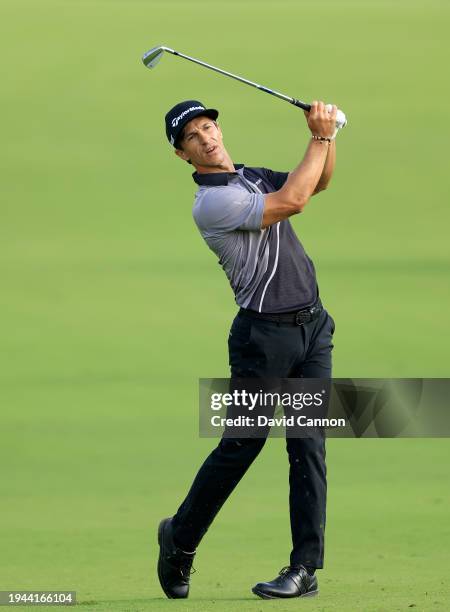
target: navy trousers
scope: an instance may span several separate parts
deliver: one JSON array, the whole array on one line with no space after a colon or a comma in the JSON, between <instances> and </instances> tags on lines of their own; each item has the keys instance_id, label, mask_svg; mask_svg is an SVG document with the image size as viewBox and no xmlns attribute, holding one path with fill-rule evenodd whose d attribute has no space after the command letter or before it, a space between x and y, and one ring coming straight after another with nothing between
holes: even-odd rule
<instances>
[{"instance_id":1,"label":"navy trousers","mask_svg":"<svg viewBox=\"0 0 450 612\"><path fill-rule=\"evenodd\" d=\"M238 313L232 324L229 337L229 355L232 378L268 378L331 378L332 337L334 332L334 321L324 309L317 319L299 326L262 320ZM324 437L308 438L286 438L286 444L289 461L290 507L290 519L293 548L290 557L290 565L302 565L312 568L322 568L324 555L324 535L326 515L326 480L325 441ZM174 538L179 547L186 551L194 551L222 506L246 472L261 450L265 442L264 438L244 438L240 439L222 438L218 445L207 458L201 467L186 498L173 518Z\"/></svg>"}]
</instances>

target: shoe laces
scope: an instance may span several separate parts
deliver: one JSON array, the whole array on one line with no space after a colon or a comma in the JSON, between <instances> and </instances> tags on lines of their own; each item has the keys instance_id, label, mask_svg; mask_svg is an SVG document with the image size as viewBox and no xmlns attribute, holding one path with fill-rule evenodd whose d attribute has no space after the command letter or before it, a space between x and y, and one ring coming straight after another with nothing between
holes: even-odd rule
<instances>
[{"instance_id":1,"label":"shoe laces","mask_svg":"<svg viewBox=\"0 0 450 612\"><path fill-rule=\"evenodd\" d=\"M181 575L184 579L189 580L190 575L196 572L196 569L192 566L193 560L193 556L188 556L184 554L177 551L177 553L172 556L171 563L176 569L179 569Z\"/></svg>"},{"instance_id":2,"label":"shoe laces","mask_svg":"<svg viewBox=\"0 0 450 612\"><path fill-rule=\"evenodd\" d=\"M294 580L297 585L297 580L300 580L300 584L297 586L303 585L303 587L307 592L309 584L309 574L304 566L285 566L280 570L279 575L284 576L291 573L295 574L297 578L295 580L293 576L290 576L291 580Z\"/></svg>"},{"instance_id":3,"label":"shoe laces","mask_svg":"<svg viewBox=\"0 0 450 612\"><path fill-rule=\"evenodd\" d=\"M283 576L291 572L296 572L294 573L300 574L303 569L306 573L307 573L306 569L302 566L285 566L280 570L279 575Z\"/></svg>"},{"instance_id":4,"label":"shoe laces","mask_svg":"<svg viewBox=\"0 0 450 612\"><path fill-rule=\"evenodd\" d=\"M196 573L196 569L193 567L192 563L192 559L183 562L180 566L180 570L183 577L188 578L193 574Z\"/></svg>"},{"instance_id":5,"label":"shoe laces","mask_svg":"<svg viewBox=\"0 0 450 612\"><path fill-rule=\"evenodd\" d=\"M280 576L283 576L295 570L295 568L293 568L290 566L286 566L282 568L279 573Z\"/></svg>"}]
</instances>

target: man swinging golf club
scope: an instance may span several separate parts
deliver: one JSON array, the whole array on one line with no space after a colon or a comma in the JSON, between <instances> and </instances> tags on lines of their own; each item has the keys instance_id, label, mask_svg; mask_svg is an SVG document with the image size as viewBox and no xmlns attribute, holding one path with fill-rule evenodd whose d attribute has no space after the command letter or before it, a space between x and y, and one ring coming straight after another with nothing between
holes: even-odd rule
<instances>
[{"instance_id":1,"label":"man swinging golf club","mask_svg":"<svg viewBox=\"0 0 450 612\"><path fill-rule=\"evenodd\" d=\"M193 216L200 232L210 249L217 255L234 292L239 311L232 324L228 341L231 378L331 378L331 358L334 323L320 301L314 267L293 230L289 217L302 212L312 196L327 188L335 166L335 136L340 126L336 124L337 108L315 100L305 115L311 137L302 160L292 172L288 173L234 164L224 145L222 132L217 122L219 111L205 107L200 101L190 100L179 103L168 112L165 119L167 137L178 157L194 166L193 178L199 187L195 197ZM158 532L159 546L158 576L165 595L171 599L188 597L190 574L196 549L218 512L263 447L266 438L232 439L224 436L200 468L186 497L173 517L162 520ZM265 599L301 597L318 594L318 585L315 570L323 567L326 491L325 438L321 436L308 438L288 438L286 442L290 468L290 520L293 546L288 564L273 581L259 583L252 589L255 594Z\"/></svg>"}]
</instances>

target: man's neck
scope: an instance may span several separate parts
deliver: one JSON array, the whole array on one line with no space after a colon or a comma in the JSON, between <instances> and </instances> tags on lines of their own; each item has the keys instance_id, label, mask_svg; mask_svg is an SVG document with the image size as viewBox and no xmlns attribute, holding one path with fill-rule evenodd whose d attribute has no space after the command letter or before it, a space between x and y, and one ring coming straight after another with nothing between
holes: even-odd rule
<instances>
[{"instance_id":1,"label":"man's neck","mask_svg":"<svg viewBox=\"0 0 450 612\"><path fill-rule=\"evenodd\" d=\"M235 167L231 159L228 154L227 154L220 165L216 166L208 166L194 165L195 169L199 174L220 173L231 173L236 172Z\"/></svg>"}]
</instances>

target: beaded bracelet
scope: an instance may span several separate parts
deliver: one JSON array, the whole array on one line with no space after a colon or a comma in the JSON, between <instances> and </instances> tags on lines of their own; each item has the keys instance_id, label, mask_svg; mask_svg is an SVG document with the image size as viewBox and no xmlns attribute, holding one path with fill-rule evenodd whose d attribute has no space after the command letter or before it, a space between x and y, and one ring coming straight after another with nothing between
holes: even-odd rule
<instances>
[{"instance_id":1,"label":"beaded bracelet","mask_svg":"<svg viewBox=\"0 0 450 612\"><path fill-rule=\"evenodd\" d=\"M332 139L333 138L319 136L315 135L312 135L312 139L319 141L326 141L330 143L331 143Z\"/></svg>"}]
</instances>

